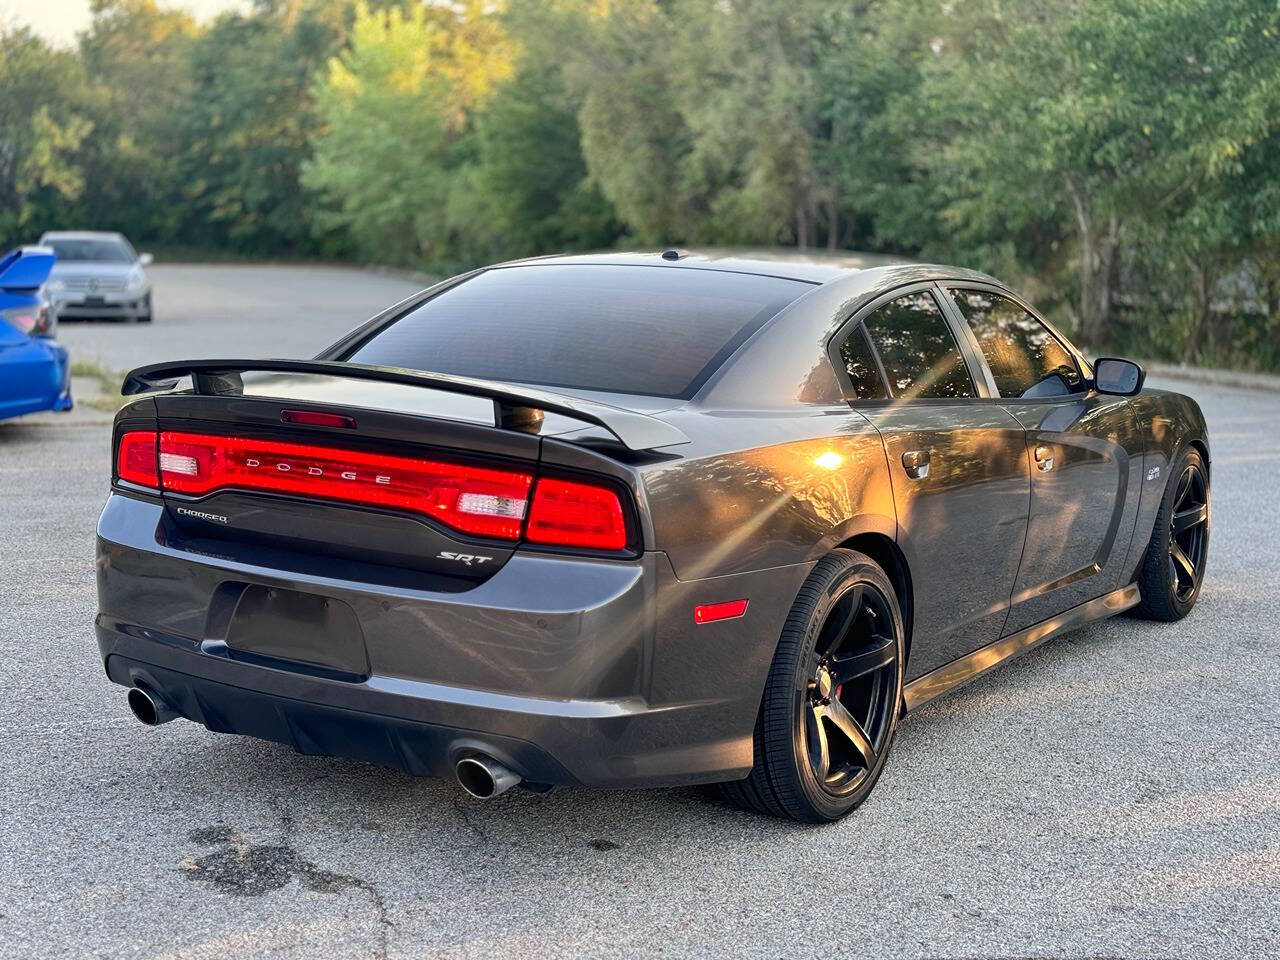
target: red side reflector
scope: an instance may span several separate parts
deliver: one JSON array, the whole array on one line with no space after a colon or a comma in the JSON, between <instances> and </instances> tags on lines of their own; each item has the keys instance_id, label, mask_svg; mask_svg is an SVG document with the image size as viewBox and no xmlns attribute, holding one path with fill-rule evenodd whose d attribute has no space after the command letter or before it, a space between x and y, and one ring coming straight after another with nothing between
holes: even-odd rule
<instances>
[{"instance_id":1,"label":"red side reflector","mask_svg":"<svg viewBox=\"0 0 1280 960\"><path fill-rule=\"evenodd\" d=\"M535 543L614 551L626 549L628 539L624 512L618 494L610 488L585 483L543 478L534 489L526 540Z\"/></svg>"},{"instance_id":2,"label":"red side reflector","mask_svg":"<svg viewBox=\"0 0 1280 960\"><path fill-rule=\"evenodd\" d=\"M694 618L697 625L721 620L733 619L741 617L745 614L748 604L748 599L739 600L695 606L694 611Z\"/></svg>"},{"instance_id":3,"label":"red side reflector","mask_svg":"<svg viewBox=\"0 0 1280 960\"><path fill-rule=\"evenodd\" d=\"M356 425L354 418L344 415L319 411L299 410L283 410L280 416L282 422L296 424L354 429Z\"/></svg>"},{"instance_id":4,"label":"red side reflector","mask_svg":"<svg viewBox=\"0 0 1280 960\"><path fill-rule=\"evenodd\" d=\"M170 432L160 434L159 458L162 488L198 497L222 489L258 490L330 499L428 514L454 529L482 536L517 541L528 503L533 474L288 442Z\"/></svg>"},{"instance_id":5,"label":"red side reflector","mask_svg":"<svg viewBox=\"0 0 1280 960\"><path fill-rule=\"evenodd\" d=\"M158 435L151 431L135 431L123 434L120 439L117 457L117 473L120 479L128 482L155 489L159 487L159 480L157 470L157 445Z\"/></svg>"}]
</instances>

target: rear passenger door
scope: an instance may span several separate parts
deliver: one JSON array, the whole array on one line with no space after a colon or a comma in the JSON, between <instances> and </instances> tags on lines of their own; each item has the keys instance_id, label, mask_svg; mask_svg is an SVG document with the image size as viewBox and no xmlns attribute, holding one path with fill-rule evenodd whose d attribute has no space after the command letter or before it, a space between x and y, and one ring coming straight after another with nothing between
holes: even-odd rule
<instances>
[{"instance_id":1,"label":"rear passenger door","mask_svg":"<svg viewBox=\"0 0 1280 960\"><path fill-rule=\"evenodd\" d=\"M1026 546L1013 592L1007 633L1018 631L1117 588L1136 517L1142 441L1129 410L1129 398L1102 395L1092 390L1080 360L1062 339L1024 305L993 287L948 284L946 291L959 314L972 345L983 356L996 402L1025 426L1031 469L1031 505Z\"/></svg>"},{"instance_id":2,"label":"rear passenger door","mask_svg":"<svg viewBox=\"0 0 1280 960\"><path fill-rule=\"evenodd\" d=\"M912 570L914 620L908 679L914 679L1001 637L1025 539L1029 497L1029 469L1023 425L1005 409L990 401L988 384L966 340L958 340L941 307L942 290L928 282L896 291L859 312L832 342L832 358L843 376L850 400L880 430L886 450L897 513L899 540Z\"/></svg>"}]
</instances>

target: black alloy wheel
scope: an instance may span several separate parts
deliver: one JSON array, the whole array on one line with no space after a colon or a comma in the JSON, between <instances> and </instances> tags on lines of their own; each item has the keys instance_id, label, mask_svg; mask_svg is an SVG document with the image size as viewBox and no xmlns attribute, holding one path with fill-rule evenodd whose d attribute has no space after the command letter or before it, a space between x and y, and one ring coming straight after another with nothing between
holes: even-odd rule
<instances>
[{"instance_id":1,"label":"black alloy wheel","mask_svg":"<svg viewBox=\"0 0 1280 960\"><path fill-rule=\"evenodd\" d=\"M808 680L800 694L804 713L804 740L812 773L825 791L836 797L850 794L876 769L894 724L898 650L888 602L875 586L863 583L850 587L831 608L809 660Z\"/></svg>"},{"instance_id":2,"label":"black alloy wheel","mask_svg":"<svg viewBox=\"0 0 1280 960\"><path fill-rule=\"evenodd\" d=\"M725 796L740 807L815 824L835 820L851 811L869 794L884 767L901 711L905 633L895 591L884 571L868 556L839 548L818 563L805 581L784 626L766 684L754 737L754 768L745 780L722 785Z\"/></svg>"},{"instance_id":3,"label":"black alloy wheel","mask_svg":"<svg viewBox=\"0 0 1280 960\"><path fill-rule=\"evenodd\" d=\"M1173 501L1173 509L1168 544L1168 565L1172 592L1181 603L1190 602L1198 589L1203 573L1208 524L1208 496L1207 481L1199 465L1192 463L1186 466L1178 480Z\"/></svg>"},{"instance_id":4,"label":"black alloy wheel","mask_svg":"<svg viewBox=\"0 0 1280 960\"><path fill-rule=\"evenodd\" d=\"M1143 598L1135 613L1155 620L1174 621L1186 616L1194 606L1200 594L1206 565L1210 527L1210 493L1208 469L1198 449L1188 448L1175 460L1138 579Z\"/></svg>"}]
</instances>

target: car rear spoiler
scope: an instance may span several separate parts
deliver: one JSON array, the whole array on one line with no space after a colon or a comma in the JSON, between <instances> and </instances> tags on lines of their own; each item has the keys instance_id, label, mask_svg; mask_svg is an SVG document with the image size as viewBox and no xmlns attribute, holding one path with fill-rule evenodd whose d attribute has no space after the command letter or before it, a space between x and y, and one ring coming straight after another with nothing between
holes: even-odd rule
<instances>
[{"instance_id":1,"label":"car rear spoiler","mask_svg":"<svg viewBox=\"0 0 1280 960\"><path fill-rule=\"evenodd\" d=\"M134 369L126 375L120 392L125 396L172 388L180 378L191 375L196 393L214 395L239 394L243 389L242 372L279 372L330 376L415 386L492 399L495 409L495 424L508 429L526 429L541 422L543 412L557 413L602 427L629 449L639 451L689 443L689 438L676 427L649 415L602 403L510 383L394 367L366 365L338 361L213 359L152 364Z\"/></svg>"},{"instance_id":2,"label":"car rear spoiler","mask_svg":"<svg viewBox=\"0 0 1280 960\"><path fill-rule=\"evenodd\" d=\"M26 290L38 288L44 284L56 260L56 253L52 248L37 246L24 246L12 250L0 257L0 290Z\"/></svg>"}]
</instances>

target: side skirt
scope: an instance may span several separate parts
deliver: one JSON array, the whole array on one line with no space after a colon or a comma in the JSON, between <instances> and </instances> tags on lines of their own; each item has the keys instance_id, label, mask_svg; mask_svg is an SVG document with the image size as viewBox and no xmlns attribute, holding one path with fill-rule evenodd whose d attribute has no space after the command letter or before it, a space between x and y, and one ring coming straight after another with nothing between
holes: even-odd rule
<instances>
[{"instance_id":1,"label":"side skirt","mask_svg":"<svg viewBox=\"0 0 1280 960\"><path fill-rule=\"evenodd\" d=\"M942 695L954 690L1007 660L1034 647L1056 635L1089 623L1119 614L1139 604L1141 597L1138 585L1133 583L987 645L908 683L904 689L904 706L908 713Z\"/></svg>"}]
</instances>

